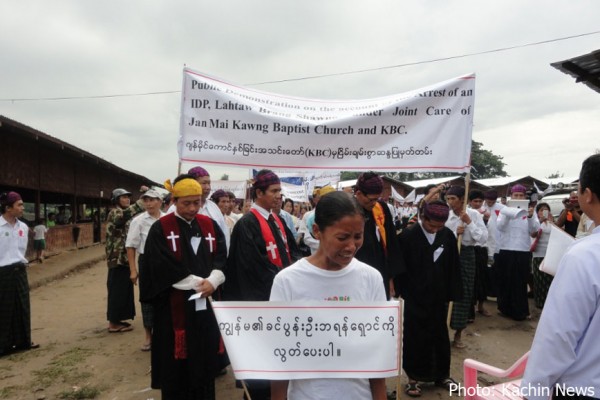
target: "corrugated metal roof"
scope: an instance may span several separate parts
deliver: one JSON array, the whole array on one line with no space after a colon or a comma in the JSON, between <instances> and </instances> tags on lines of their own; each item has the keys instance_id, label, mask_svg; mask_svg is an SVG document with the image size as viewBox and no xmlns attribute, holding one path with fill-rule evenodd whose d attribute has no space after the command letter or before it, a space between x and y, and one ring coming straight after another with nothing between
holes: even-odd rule
<instances>
[{"instance_id":1,"label":"corrugated metal roof","mask_svg":"<svg viewBox=\"0 0 600 400\"><path fill-rule=\"evenodd\" d=\"M600 93L600 49L587 54L562 61L551 63L552 66L566 74L570 75L575 78L577 83L583 83L592 89Z\"/></svg>"}]
</instances>

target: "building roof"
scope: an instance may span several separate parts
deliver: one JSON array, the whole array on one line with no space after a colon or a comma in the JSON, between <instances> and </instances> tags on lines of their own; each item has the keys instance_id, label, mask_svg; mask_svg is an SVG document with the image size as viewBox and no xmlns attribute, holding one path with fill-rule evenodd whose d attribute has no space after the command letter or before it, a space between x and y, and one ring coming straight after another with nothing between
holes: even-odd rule
<instances>
[{"instance_id":1,"label":"building roof","mask_svg":"<svg viewBox=\"0 0 600 400\"><path fill-rule=\"evenodd\" d=\"M583 83L600 94L600 50L595 50L593 52L569 59L562 61L551 63L551 66L575 78L577 83Z\"/></svg>"}]
</instances>

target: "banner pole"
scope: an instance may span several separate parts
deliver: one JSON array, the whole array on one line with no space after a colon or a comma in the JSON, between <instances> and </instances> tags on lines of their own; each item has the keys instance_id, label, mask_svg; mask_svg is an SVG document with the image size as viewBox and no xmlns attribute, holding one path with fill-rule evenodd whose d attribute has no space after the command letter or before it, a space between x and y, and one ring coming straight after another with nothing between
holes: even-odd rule
<instances>
[{"instance_id":1,"label":"banner pole","mask_svg":"<svg viewBox=\"0 0 600 400\"><path fill-rule=\"evenodd\" d=\"M247 400L251 400L251 397L247 388L246 384L244 380L239 381L241 382L245 395Z\"/></svg>"}]
</instances>

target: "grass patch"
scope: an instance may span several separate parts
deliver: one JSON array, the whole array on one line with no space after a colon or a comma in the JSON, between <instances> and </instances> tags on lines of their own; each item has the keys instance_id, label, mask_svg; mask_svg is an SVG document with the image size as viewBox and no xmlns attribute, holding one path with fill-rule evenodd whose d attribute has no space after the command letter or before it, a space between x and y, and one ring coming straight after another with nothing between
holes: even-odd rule
<instances>
[{"instance_id":1,"label":"grass patch","mask_svg":"<svg viewBox=\"0 0 600 400\"><path fill-rule=\"evenodd\" d=\"M59 399L77 400L90 399L94 399L101 393L100 389L94 386L85 386L81 387L76 387L72 389L74 390L68 391L64 391L59 394Z\"/></svg>"},{"instance_id":2,"label":"grass patch","mask_svg":"<svg viewBox=\"0 0 600 400\"><path fill-rule=\"evenodd\" d=\"M10 399L14 397L14 392L23 388L20 386L7 386L5 387L0 388L0 399Z\"/></svg>"},{"instance_id":3,"label":"grass patch","mask_svg":"<svg viewBox=\"0 0 600 400\"><path fill-rule=\"evenodd\" d=\"M90 349L75 347L62 354L58 355L51 361L47 367L40 370L33 371L33 375L37 378L35 384L43 387L47 387L57 383L78 383L82 380L90 377L92 374L82 370L79 364L85 361L86 358L94 352Z\"/></svg>"}]
</instances>

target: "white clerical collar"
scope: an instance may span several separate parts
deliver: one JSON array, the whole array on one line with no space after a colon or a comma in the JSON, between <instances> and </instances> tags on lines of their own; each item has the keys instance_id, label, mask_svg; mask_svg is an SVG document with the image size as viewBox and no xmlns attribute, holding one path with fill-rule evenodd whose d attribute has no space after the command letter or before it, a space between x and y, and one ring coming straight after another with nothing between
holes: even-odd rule
<instances>
[{"instance_id":1,"label":"white clerical collar","mask_svg":"<svg viewBox=\"0 0 600 400\"><path fill-rule=\"evenodd\" d=\"M435 240L436 234L437 233L430 233L425 230L423 226L421 221L419 221L419 224L422 230L430 245L432 245Z\"/></svg>"},{"instance_id":2,"label":"white clerical collar","mask_svg":"<svg viewBox=\"0 0 600 400\"><path fill-rule=\"evenodd\" d=\"M255 203L252 206L252 208L257 210L261 216L262 215L267 221L271 213L270 210L265 210L267 209L263 208Z\"/></svg>"},{"instance_id":3,"label":"white clerical collar","mask_svg":"<svg viewBox=\"0 0 600 400\"><path fill-rule=\"evenodd\" d=\"M191 224L192 221L188 221L183 217L178 214L176 210L174 210L174 212L175 216L187 223L188 225L192 225Z\"/></svg>"}]
</instances>

